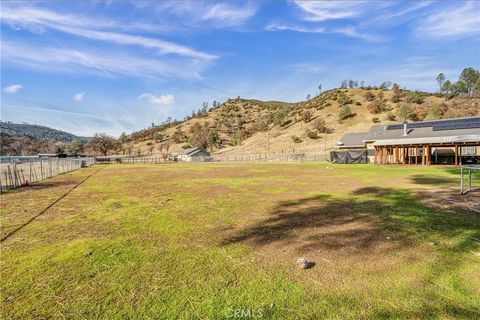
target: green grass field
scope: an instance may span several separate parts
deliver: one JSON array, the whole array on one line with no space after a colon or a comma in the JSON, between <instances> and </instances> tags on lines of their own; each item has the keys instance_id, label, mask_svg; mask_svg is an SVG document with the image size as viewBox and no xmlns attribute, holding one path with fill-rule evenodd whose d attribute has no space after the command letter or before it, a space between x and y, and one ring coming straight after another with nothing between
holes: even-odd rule
<instances>
[{"instance_id":1,"label":"green grass field","mask_svg":"<svg viewBox=\"0 0 480 320\"><path fill-rule=\"evenodd\" d=\"M2 238L14 230L19 229L1 243L1 313L3 319L67 318L72 319L215 319L238 318L287 319L438 319L480 319L480 215L467 206L478 208L478 193L461 197L454 192L444 195L443 190L458 190L458 169L359 165L306 164L214 164L116 165L96 166L53 178L35 186L3 194L1 208ZM86 177L97 172L35 220L31 219ZM315 268L301 270L294 262L301 256L315 261Z\"/></svg>"}]
</instances>

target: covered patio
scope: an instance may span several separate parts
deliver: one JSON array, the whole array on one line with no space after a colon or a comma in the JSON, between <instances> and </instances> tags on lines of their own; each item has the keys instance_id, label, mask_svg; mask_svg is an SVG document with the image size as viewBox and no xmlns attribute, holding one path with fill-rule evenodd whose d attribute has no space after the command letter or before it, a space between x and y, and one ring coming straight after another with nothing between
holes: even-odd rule
<instances>
[{"instance_id":1,"label":"covered patio","mask_svg":"<svg viewBox=\"0 0 480 320\"><path fill-rule=\"evenodd\" d=\"M480 149L480 141L473 137L443 137L443 139L431 139L433 138L417 139L385 140L379 140L373 144L374 150L374 164L380 164L424 165L441 164L460 165L480 161L480 156L477 149ZM444 156L450 152L451 156ZM441 151L449 151L447 153Z\"/></svg>"}]
</instances>

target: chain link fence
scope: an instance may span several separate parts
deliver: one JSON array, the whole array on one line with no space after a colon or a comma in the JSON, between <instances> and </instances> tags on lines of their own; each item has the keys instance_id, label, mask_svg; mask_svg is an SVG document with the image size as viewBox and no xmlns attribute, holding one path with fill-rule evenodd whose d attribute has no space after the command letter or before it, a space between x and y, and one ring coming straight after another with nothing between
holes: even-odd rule
<instances>
[{"instance_id":1,"label":"chain link fence","mask_svg":"<svg viewBox=\"0 0 480 320\"><path fill-rule=\"evenodd\" d=\"M81 158L49 158L27 157L1 157L0 164L0 190L13 189L46 179L84 167L92 165L94 163L94 159L89 157Z\"/></svg>"}]
</instances>

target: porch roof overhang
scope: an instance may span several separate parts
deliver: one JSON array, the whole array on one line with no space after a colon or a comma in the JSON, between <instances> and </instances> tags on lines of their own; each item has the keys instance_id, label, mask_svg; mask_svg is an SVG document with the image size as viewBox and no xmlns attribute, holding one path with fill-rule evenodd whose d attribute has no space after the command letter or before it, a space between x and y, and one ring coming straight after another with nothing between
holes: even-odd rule
<instances>
[{"instance_id":1,"label":"porch roof overhang","mask_svg":"<svg viewBox=\"0 0 480 320\"><path fill-rule=\"evenodd\" d=\"M377 140L373 144L373 146L381 146L420 145L431 145L433 144L441 146L441 145L468 144L476 144L480 145L480 134L476 135L464 135L454 136L436 137L414 138L392 139Z\"/></svg>"}]
</instances>

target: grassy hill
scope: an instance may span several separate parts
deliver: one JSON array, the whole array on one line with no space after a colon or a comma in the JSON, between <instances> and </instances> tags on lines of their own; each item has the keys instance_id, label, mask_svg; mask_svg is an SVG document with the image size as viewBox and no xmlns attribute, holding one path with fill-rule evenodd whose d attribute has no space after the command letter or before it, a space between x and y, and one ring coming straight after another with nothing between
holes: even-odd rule
<instances>
[{"instance_id":1,"label":"grassy hill","mask_svg":"<svg viewBox=\"0 0 480 320\"><path fill-rule=\"evenodd\" d=\"M480 97L467 97L457 96L446 99L443 95L430 93L396 89L391 91L374 88L357 89L335 89L327 91L309 100L293 103L247 99L231 99L207 111L202 112L181 122L176 122L153 127L133 133L124 140L124 153L159 154L168 146L170 152L177 152L187 147L194 146L206 147L216 153L257 153L280 152L318 152L335 148L337 142L345 132L367 131L374 123L389 123L403 120L404 115L410 121L480 115ZM403 115L400 111L403 104Z\"/></svg>"},{"instance_id":2,"label":"grassy hill","mask_svg":"<svg viewBox=\"0 0 480 320\"><path fill-rule=\"evenodd\" d=\"M9 134L13 136L18 136L27 138L33 140L49 140L59 142L67 142L75 140L79 140L86 143L90 140L90 138L84 137L80 137L70 133L63 131L51 128L44 126L24 123L20 124L16 123L0 121L0 130Z\"/></svg>"}]
</instances>

